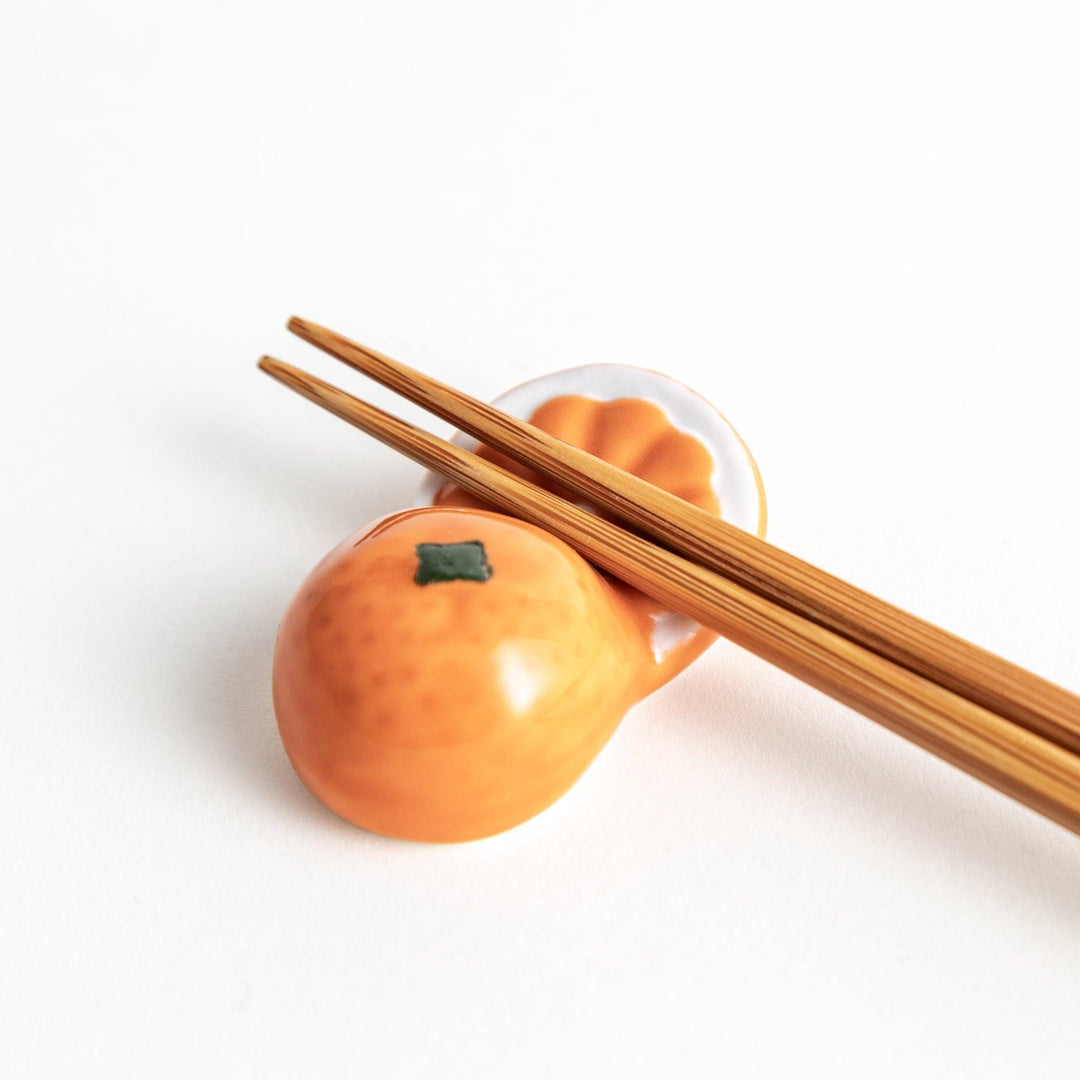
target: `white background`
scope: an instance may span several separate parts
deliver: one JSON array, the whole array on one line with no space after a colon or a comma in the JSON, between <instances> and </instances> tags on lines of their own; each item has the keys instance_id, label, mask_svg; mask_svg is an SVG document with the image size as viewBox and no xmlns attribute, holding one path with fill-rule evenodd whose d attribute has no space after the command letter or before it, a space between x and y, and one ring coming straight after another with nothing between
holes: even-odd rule
<instances>
[{"instance_id":1,"label":"white background","mask_svg":"<svg viewBox=\"0 0 1080 1080\"><path fill-rule=\"evenodd\" d=\"M458 847L413 846L368 835L326 813L290 772L273 725L268 679L276 621L307 569L348 532L409 500L419 470L256 373L257 355L269 350L387 403L392 400L283 332L285 317L301 312L487 398L525 377L581 361L616 360L664 369L715 400L753 447L766 483L773 541L1072 687L1080 687L1077 360L1080 355L1080 42L1073 3L933 3L896 4L34 4L7 8L0 40L0 427L3 437L0 627L0 1069L5 1076L730 1077L1070 1077L1080 1068L1080 841L751 657L725 644L630 716L582 782L548 813L503 837Z\"/></svg>"}]
</instances>

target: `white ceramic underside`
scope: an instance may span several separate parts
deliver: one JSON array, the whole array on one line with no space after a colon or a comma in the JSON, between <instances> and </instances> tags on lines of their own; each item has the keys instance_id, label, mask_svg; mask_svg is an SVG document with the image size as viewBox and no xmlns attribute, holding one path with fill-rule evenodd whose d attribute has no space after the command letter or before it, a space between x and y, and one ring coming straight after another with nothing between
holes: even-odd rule
<instances>
[{"instance_id":1,"label":"white ceramic underside","mask_svg":"<svg viewBox=\"0 0 1080 1080\"><path fill-rule=\"evenodd\" d=\"M616 364L590 364L544 375L512 388L493 400L492 404L507 413L526 420L544 403L561 395L576 395L602 402L625 398L641 398L658 406L675 429L694 436L708 448L715 462L710 483L718 499L723 519L747 531L756 532L761 514L761 498L754 468L743 442L725 418L705 399L671 377L646 369ZM694 634L698 625L680 613L667 612L654 616L655 625L652 637L652 651L658 661ZM433 472L425 473L414 506L432 505L445 480ZM451 441L467 450L475 450L479 442L466 434L457 431Z\"/></svg>"}]
</instances>

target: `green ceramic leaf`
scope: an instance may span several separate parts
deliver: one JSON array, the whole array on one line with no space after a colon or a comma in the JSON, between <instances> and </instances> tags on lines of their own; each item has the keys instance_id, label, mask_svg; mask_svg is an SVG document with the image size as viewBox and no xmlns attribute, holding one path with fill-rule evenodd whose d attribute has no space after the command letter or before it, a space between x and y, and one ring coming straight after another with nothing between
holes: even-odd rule
<instances>
[{"instance_id":1,"label":"green ceramic leaf","mask_svg":"<svg viewBox=\"0 0 1080 1080\"><path fill-rule=\"evenodd\" d=\"M492 576L492 568L488 562L482 541L466 541L455 543L422 543L416 545L418 561L415 582L420 585L458 580L485 582Z\"/></svg>"}]
</instances>

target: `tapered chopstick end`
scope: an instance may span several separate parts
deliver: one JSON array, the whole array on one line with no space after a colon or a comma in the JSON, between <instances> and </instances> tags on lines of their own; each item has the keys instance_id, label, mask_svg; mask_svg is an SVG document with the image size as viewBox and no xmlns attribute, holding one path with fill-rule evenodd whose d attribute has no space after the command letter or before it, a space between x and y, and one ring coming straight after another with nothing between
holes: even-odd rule
<instances>
[{"instance_id":1,"label":"tapered chopstick end","mask_svg":"<svg viewBox=\"0 0 1080 1080\"><path fill-rule=\"evenodd\" d=\"M298 316L293 315L287 320L286 327L288 331L312 343L316 343L319 338L329 333L317 324Z\"/></svg>"}]
</instances>

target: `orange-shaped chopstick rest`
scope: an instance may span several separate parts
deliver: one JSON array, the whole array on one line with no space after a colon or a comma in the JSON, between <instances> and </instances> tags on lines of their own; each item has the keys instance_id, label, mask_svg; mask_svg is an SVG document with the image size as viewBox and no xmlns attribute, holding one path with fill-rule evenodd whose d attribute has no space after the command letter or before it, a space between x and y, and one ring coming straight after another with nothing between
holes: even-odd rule
<instances>
[{"instance_id":1,"label":"orange-shaped chopstick rest","mask_svg":"<svg viewBox=\"0 0 1080 1080\"><path fill-rule=\"evenodd\" d=\"M717 636L598 571L561 541L535 526L488 511L456 489L436 482L425 486L433 506L395 514L339 546L316 567L290 605L279 632L274 668L274 703L283 742L300 778L321 801L349 822L389 836L428 841L461 841L491 835L523 822L551 804L572 785L602 749L628 708L682 670ZM739 462L728 461L705 425L704 439L677 426L684 387L656 374L606 365L602 373L610 400L560 393L589 369L571 369L517 389L541 403L526 413L534 423L715 512L721 508L714 477L741 469L759 531L763 524L759 477L741 442ZM667 403L666 411L640 398L617 397L629 373ZM709 422L727 426L713 410Z\"/></svg>"}]
</instances>

